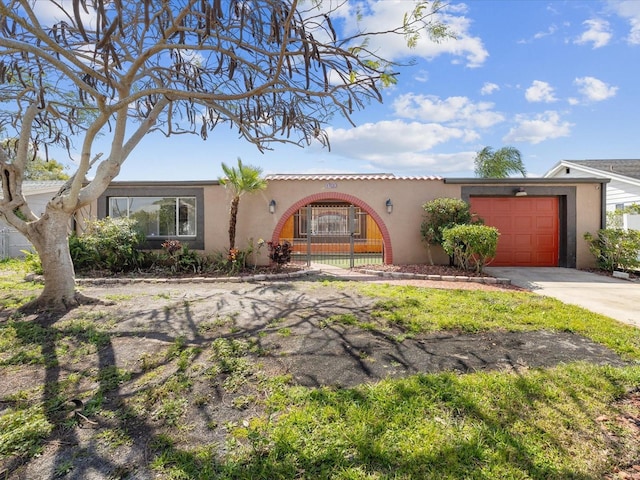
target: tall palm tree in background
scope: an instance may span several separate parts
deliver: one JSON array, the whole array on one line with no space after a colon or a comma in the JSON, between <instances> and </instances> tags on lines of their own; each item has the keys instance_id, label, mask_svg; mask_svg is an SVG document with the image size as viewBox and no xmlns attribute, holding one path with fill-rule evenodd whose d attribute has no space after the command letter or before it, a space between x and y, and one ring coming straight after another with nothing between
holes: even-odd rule
<instances>
[{"instance_id":1,"label":"tall palm tree in background","mask_svg":"<svg viewBox=\"0 0 640 480\"><path fill-rule=\"evenodd\" d=\"M474 162L475 166L474 170L477 177L486 178L506 178L513 173L519 173L526 178L526 169L522 161L520 150L510 146L501 148L495 152L491 147L487 146L477 153Z\"/></svg>"},{"instance_id":2,"label":"tall palm tree in background","mask_svg":"<svg viewBox=\"0 0 640 480\"><path fill-rule=\"evenodd\" d=\"M267 185L267 181L261 177L262 169L258 167L243 164L240 158L237 159L237 167L230 167L223 162L221 165L225 176L219 178L220 184L231 190L233 196L230 209L229 230L229 249L233 250L235 246L236 229L238 209L241 196L247 193L251 193L265 189Z\"/></svg>"}]
</instances>

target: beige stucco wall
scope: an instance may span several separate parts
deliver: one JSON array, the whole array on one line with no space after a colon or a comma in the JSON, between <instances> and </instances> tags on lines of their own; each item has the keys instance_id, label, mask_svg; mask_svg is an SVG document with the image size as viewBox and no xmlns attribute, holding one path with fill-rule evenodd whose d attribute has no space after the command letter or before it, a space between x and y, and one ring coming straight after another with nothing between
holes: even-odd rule
<instances>
[{"instance_id":1,"label":"beige stucco wall","mask_svg":"<svg viewBox=\"0 0 640 480\"><path fill-rule=\"evenodd\" d=\"M460 188L456 185L445 185L443 181L438 179L399 179L373 179L277 180L270 180L266 190L255 194L244 196L241 201L237 231L237 245L241 248L248 244L249 238L270 240L280 221L287 218L301 201L321 195L328 200L332 195L336 199L343 199L345 195L355 197L372 209L381 220L389 233L392 247L392 261L396 264L424 263L428 261L427 252L420 239L420 228L423 212L422 205L429 200L440 197L460 197ZM443 263L448 262L448 257L438 247L434 252L434 260ZM214 239L215 232L207 230L206 249L219 243ZM276 200L276 214L270 214L268 210L269 201ZM394 209L390 215L386 210L386 199L391 199ZM262 260L266 260L266 252L261 255ZM225 204L229 203L230 197L226 196Z\"/></svg>"},{"instance_id":2,"label":"beige stucco wall","mask_svg":"<svg viewBox=\"0 0 640 480\"><path fill-rule=\"evenodd\" d=\"M597 231L601 228L602 215L601 208L601 184L595 183L591 184L581 184L577 185L576 198L577 211L576 226L577 233L576 238L576 267L584 269L588 268L592 268L596 266L596 260L593 254L589 250L588 244L584 238L584 233L591 233L595 235Z\"/></svg>"}]
</instances>

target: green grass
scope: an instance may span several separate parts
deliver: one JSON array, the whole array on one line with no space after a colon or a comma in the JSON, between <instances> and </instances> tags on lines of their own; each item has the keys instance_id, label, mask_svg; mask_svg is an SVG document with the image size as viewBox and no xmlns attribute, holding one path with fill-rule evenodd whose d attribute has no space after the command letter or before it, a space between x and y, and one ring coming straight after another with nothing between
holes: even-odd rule
<instances>
[{"instance_id":1,"label":"green grass","mask_svg":"<svg viewBox=\"0 0 640 480\"><path fill-rule=\"evenodd\" d=\"M0 310L14 310L31 300L35 299L42 289L42 285L37 283L24 281L24 277L28 272L28 268L23 260L19 259L5 259L0 262Z\"/></svg>"},{"instance_id":2,"label":"green grass","mask_svg":"<svg viewBox=\"0 0 640 480\"><path fill-rule=\"evenodd\" d=\"M622 369L576 364L519 375L494 372L461 376L450 373L414 376L403 380L386 381L347 390L289 388L272 397L271 408L286 413L266 429L259 424L246 436L270 447L264 457L256 457L250 448L233 461L237 471L225 478L294 478L297 472L304 472L302 478L418 478L422 479L497 478L597 478L612 459L607 456L607 439L597 418L615 413L613 402L640 381L640 367Z\"/></svg>"},{"instance_id":3,"label":"green grass","mask_svg":"<svg viewBox=\"0 0 640 480\"><path fill-rule=\"evenodd\" d=\"M445 330L454 330L466 332L475 332L495 330L520 331L546 330L572 332L582 335L606 346L628 359L640 360L640 330L576 306L566 304L554 299L525 292L506 292L426 289L408 286L402 287L379 284L362 283L357 285L358 291L378 299L372 315L390 325L401 327L410 333L424 333Z\"/></svg>"}]
</instances>

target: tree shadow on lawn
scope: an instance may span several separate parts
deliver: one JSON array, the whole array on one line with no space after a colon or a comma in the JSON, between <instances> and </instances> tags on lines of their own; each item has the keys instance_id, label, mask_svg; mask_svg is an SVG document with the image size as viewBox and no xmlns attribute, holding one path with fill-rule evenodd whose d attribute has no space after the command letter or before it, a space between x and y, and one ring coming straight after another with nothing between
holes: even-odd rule
<instances>
[{"instance_id":1,"label":"tree shadow on lawn","mask_svg":"<svg viewBox=\"0 0 640 480\"><path fill-rule=\"evenodd\" d=\"M167 287L146 289L139 295L115 288L91 290L99 296L131 295L113 305L86 306L64 315L43 315L16 320L0 320L0 327L15 329L18 346L39 346L42 359L40 366L2 359L6 382L0 401L19 391L41 386L41 402L52 433L38 440L44 448L36 457L22 456L8 457L0 468L8 478L155 478L154 469L181 468L190 479L226 474L226 478L268 478L280 475L293 478L305 469L307 478L330 467L332 461L347 468L379 466L381 473L391 468L437 468L441 457L457 462L472 461L444 451L462 451L473 457L475 449L453 443L436 447L426 458L377 453L374 459L365 445L353 445L358 455L344 459L333 458L331 451L323 458L305 458L305 452L297 451L293 460L265 464L269 457L291 456L291 447L267 438L269 433L246 438L247 426L256 419L283 412L268 412L265 403L272 379L314 388L328 386L338 389L421 373L448 371L467 372L496 369L517 372L575 361L586 361L600 365L626 365L615 353L576 334L552 332L489 332L478 334L439 333L401 341L403 331L373 326L369 315L375 300L347 290L283 284L208 285L167 294ZM516 434L506 433L505 445L523 457L518 462L535 478L550 478L522 452ZM504 429L504 423L474 411L474 402L453 391L467 408L461 415L477 417L490 430ZM226 462L224 455L241 446L255 450L240 463ZM329 319L354 317L366 322L367 328ZM28 385L24 375L11 383L10 377L24 371L34 373ZM526 392L524 404L539 401L537 392ZM194 447L207 447L209 454L194 452ZM518 411L508 413L516 419Z\"/></svg>"}]
</instances>

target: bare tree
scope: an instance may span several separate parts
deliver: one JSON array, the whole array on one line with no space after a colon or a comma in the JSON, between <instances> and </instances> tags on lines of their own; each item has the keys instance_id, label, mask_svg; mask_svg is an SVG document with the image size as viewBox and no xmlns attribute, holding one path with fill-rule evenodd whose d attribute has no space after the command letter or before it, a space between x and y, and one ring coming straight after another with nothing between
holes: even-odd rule
<instances>
[{"instance_id":1,"label":"bare tree","mask_svg":"<svg viewBox=\"0 0 640 480\"><path fill-rule=\"evenodd\" d=\"M83 299L77 292L67 240L70 219L76 210L96 200L119 173L120 167L146 134L157 130L168 136L189 133L206 138L216 126L225 125L262 150L279 141L303 145L316 141L329 144L323 128L335 113L348 117L371 100L381 101L379 86L395 82L394 66L367 49L368 36L388 34L405 35L410 45L421 32L436 40L448 34L434 14L440 6L439 2L419 2L396 26L380 32L363 32L341 39L331 20L334 11L321 1L301 2L294 0L178 0L174 1L128 0L0 0L0 128L19 138L18 150L12 159L0 148L1 214L33 243L43 262L45 289L31 308L68 309ZM29 151L39 147L63 146L71 151L79 150L79 164L68 183L49 201L44 214L38 218L30 208L21 190ZM93 143L100 134L112 140L108 152L95 152ZM55 9L59 20L46 22L38 9ZM94 167L93 180L86 182L87 174Z\"/></svg>"}]
</instances>

